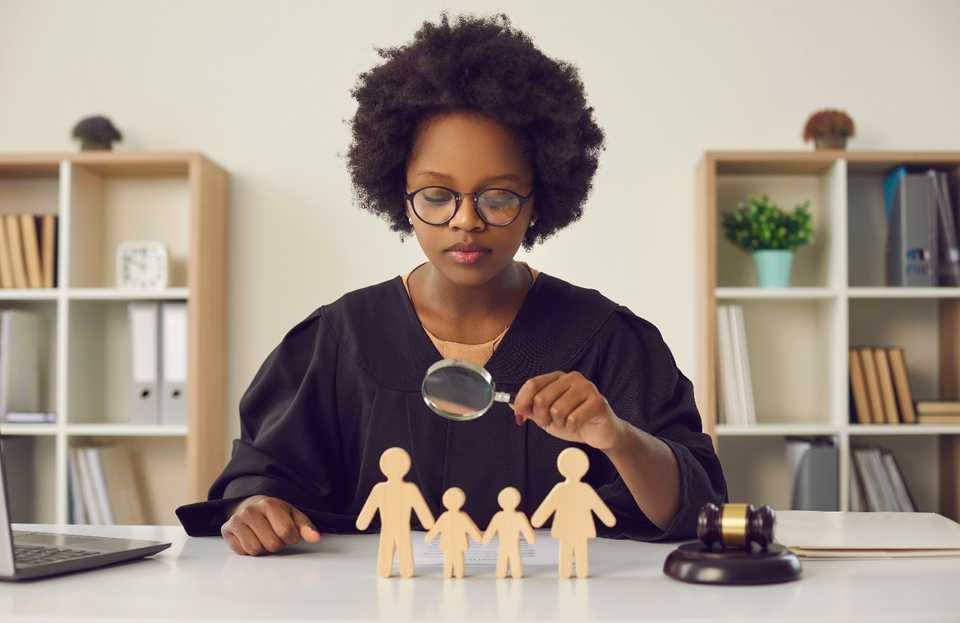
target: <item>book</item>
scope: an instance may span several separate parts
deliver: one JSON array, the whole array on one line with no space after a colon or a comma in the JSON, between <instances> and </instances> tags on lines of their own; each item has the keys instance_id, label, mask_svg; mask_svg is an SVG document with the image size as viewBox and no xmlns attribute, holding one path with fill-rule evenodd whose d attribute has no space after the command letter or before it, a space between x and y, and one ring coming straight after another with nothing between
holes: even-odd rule
<instances>
[{"instance_id":1,"label":"book","mask_svg":"<svg viewBox=\"0 0 960 623\"><path fill-rule=\"evenodd\" d=\"M20 214L20 221L24 258L27 271L28 282L29 288L41 288L43 283L40 254L40 249L37 228L37 221L35 216L31 214Z\"/></svg>"},{"instance_id":2,"label":"book","mask_svg":"<svg viewBox=\"0 0 960 623\"><path fill-rule=\"evenodd\" d=\"M886 467L883 461L880 449L876 448L870 448L866 450L871 471L871 475L879 485L880 495L882 502L882 506L876 510L888 512L897 512L901 510L897 499L892 480Z\"/></svg>"},{"instance_id":3,"label":"book","mask_svg":"<svg viewBox=\"0 0 960 623\"><path fill-rule=\"evenodd\" d=\"M870 411L873 423L885 423L885 418L879 384L879 379L876 368L875 359L870 348L858 348L857 350L860 357L866 383L868 400L870 405Z\"/></svg>"},{"instance_id":4,"label":"book","mask_svg":"<svg viewBox=\"0 0 960 623\"><path fill-rule=\"evenodd\" d=\"M879 453L892 485L899 510L903 512L914 512L916 509L914 502L910 494L901 471L893 455L889 450L881 449Z\"/></svg>"},{"instance_id":5,"label":"book","mask_svg":"<svg viewBox=\"0 0 960 623\"><path fill-rule=\"evenodd\" d=\"M856 462L852 461L850 462L849 478L850 510L856 512L861 512L867 510L863 490L862 479L856 466Z\"/></svg>"},{"instance_id":6,"label":"book","mask_svg":"<svg viewBox=\"0 0 960 623\"><path fill-rule=\"evenodd\" d=\"M52 288L56 286L57 238L57 215L51 214L45 214L42 218L42 238L41 242L42 250L43 287L48 288Z\"/></svg>"},{"instance_id":7,"label":"book","mask_svg":"<svg viewBox=\"0 0 960 623\"><path fill-rule=\"evenodd\" d=\"M883 509L884 503L879 483L874 476L873 469L869 456L869 449L865 448L852 448L851 453L862 480L865 501L867 511L878 511Z\"/></svg>"},{"instance_id":8,"label":"book","mask_svg":"<svg viewBox=\"0 0 960 623\"><path fill-rule=\"evenodd\" d=\"M96 448L103 475L110 517L114 525L142 525L146 523L146 517L141 490L135 479L135 472L131 455L128 449L120 444Z\"/></svg>"},{"instance_id":9,"label":"book","mask_svg":"<svg viewBox=\"0 0 960 623\"><path fill-rule=\"evenodd\" d=\"M78 462L78 454L76 449L71 449L68 454L68 475L69 497L71 505L70 520L72 524L83 524L88 523L81 486Z\"/></svg>"},{"instance_id":10,"label":"book","mask_svg":"<svg viewBox=\"0 0 960 623\"><path fill-rule=\"evenodd\" d=\"M75 453L78 476L79 486L88 523L92 525L102 525L103 521L99 511L100 508L97 499L90 470L88 461L86 457L88 448L75 448L70 451Z\"/></svg>"},{"instance_id":11,"label":"book","mask_svg":"<svg viewBox=\"0 0 960 623\"><path fill-rule=\"evenodd\" d=\"M902 347L892 347L887 350L899 407L899 411L902 422L910 424L915 423L917 419L912 392L907 371L904 351Z\"/></svg>"},{"instance_id":12,"label":"book","mask_svg":"<svg viewBox=\"0 0 960 623\"><path fill-rule=\"evenodd\" d=\"M960 413L956 413L954 414L924 414L918 415L917 424L924 425L960 425Z\"/></svg>"},{"instance_id":13,"label":"book","mask_svg":"<svg viewBox=\"0 0 960 623\"><path fill-rule=\"evenodd\" d=\"M735 358L738 375L740 398L746 425L752 426L757 424L755 405L750 368L749 351L746 336L743 309L740 305L730 305Z\"/></svg>"},{"instance_id":14,"label":"book","mask_svg":"<svg viewBox=\"0 0 960 623\"><path fill-rule=\"evenodd\" d=\"M916 410L918 414L926 415L933 414L949 414L960 413L960 400L922 400L916 402Z\"/></svg>"},{"instance_id":15,"label":"book","mask_svg":"<svg viewBox=\"0 0 960 623\"><path fill-rule=\"evenodd\" d=\"M860 424L869 424L872 422L867 395L864 374L860 358L855 348L850 348L848 352L849 358L849 367L851 392L853 400L853 416L850 421L855 421Z\"/></svg>"},{"instance_id":16,"label":"book","mask_svg":"<svg viewBox=\"0 0 960 623\"><path fill-rule=\"evenodd\" d=\"M49 412L11 412L4 413L2 418L5 422L12 423L53 423L57 420L55 413Z\"/></svg>"},{"instance_id":17,"label":"book","mask_svg":"<svg viewBox=\"0 0 960 623\"><path fill-rule=\"evenodd\" d=\"M737 403L737 396L736 377L732 347L728 305L718 305L717 310L717 331L719 355L718 360L719 413L721 422L734 425L743 423L739 416L741 412Z\"/></svg>"},{"instance_id":18,"label":"book","mask_svg":"<svg viewBox=\"0 0 960 623\"><path fill-rule=\"evenodd\" d=\"M114 521L108 499L104 472L100 457L100 448L94 447L84 448L84 453L88 467L88 473L90 477L95 501L97 505L99 516L103 525L113 525Z\"/></svg>"},{"instance_id":19,"label":"book","mask_svg":"<svg viewBox=\"0 0 960 623\"><path fill-rule=\"evenodd\" d=\"M5 288L12 288L15 286L13 276L13 270L9 252L8 241L6 231L5 219L0 215L0 287Z\"/></svg>"},{"instance_id":20,"label":"book","mask_svg":"<svg viewBox=\"0 0 960 623\"><path fill-rule=\"evenodd\" d=\"M899 420L893 386L893 381L885 348L874 348L873 352L876 362L876 367L886 424L898 424Z\"/></svg>"},{"instance_id":21,"label":"book","mask_svg":"<svg viewBox=\"0 0 960 623\"><path fill-rule=\"evenodd\" d=\"M17 215L6 215L5 219L8 247L11 263L14 287L17 288L27 288L28 284L27 275L25 266L21 240L21 233Z\"/></svg>"}]
</instances>

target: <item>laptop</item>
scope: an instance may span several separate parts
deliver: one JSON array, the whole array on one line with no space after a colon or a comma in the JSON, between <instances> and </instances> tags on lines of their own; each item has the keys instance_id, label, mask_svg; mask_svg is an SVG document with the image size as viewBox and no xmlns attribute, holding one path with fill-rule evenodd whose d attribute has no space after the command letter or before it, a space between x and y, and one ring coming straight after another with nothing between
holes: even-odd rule
<instances>
[{"instance_id":1,"label":"laptop","mask_svg":"<svg viewBox=\"0 0 960 623\"><path fill-rule=\"evenodd\" d=\"M0 580L13 581L38 578L95 568L119 562L150 556L170 547L171 543L102 537L34 532L12 531L2 453L0 449Z\"/></svg>"}]
</instances>

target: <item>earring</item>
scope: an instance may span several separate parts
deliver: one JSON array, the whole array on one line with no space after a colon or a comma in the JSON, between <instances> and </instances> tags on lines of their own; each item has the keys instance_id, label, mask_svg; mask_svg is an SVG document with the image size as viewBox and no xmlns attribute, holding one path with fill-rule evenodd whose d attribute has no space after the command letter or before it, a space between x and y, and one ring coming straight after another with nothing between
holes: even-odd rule
<instances>
[{"instance_id":1,"label":"earring","mask_svg":"<svg viewBox=\"0 0 960 623\"><path fill-rule=\"evenodd\" d=\"M531 220L528 225L528 228L533 227L536 223L536 219L531 219Z\"/></svg>"}]
</instances>

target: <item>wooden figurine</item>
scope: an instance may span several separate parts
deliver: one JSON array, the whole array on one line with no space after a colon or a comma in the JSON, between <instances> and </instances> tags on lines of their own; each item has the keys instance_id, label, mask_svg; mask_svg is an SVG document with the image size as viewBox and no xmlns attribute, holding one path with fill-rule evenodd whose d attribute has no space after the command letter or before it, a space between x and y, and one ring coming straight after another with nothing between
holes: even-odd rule
<instances>
[{"instance_id":1,"label":"wooden figurine","mask_svg":"<svg viewBox=\"0 0 960 623\"><path fill-rule=\"evenodd\" d=\"M429 544L440 534L440 548L443 553L443 577L464 578L464 553L469 547L469 536L477 543L481 542L482 536L478 528L468 514L460 510L465 502L465 494L459 487L451 487L446 490L443 496L442 501L447 510L440 515L435 523L425 536L425 541Z\"/></svg>"},{"instance_id":2,"label":"wooden figurine","mask_svg":"<svg viewBox=\"0 0 960 623\"><path fill-rule=\"evenodd\" d=\"M571 446L560 453L557 460L558 470L566 479L555 485L534 513L530 521L534 527L541 527L551 515L555 514L550 535L559 540L558 575L565 579L571 577L571 564L575 563L578 578L588 577L588 539L596 537L596 530L592 513L596 513L606 526L612 527L616 521L613 513L589 484L581 482L589 467L589 459L585 452Z\"/></svg>"},{"instance_id":3,"label":"wooden figurine","mask_svg":"<svg viewBox=\"0 0 960 623\"><path fill-rule=\"evenodd\" d=\"M391 577L394 551L398 557L401 577L413 577L414 568L410 530L410 512L415 511L423 527L430 529L434 524L434 519L417 485L403 480L411 465L410 455L402 448L394 447L383 451L378 465L388 480L374 485L356 520L356 528L364 531L369 525L375 513L379 510L381 523L377 567L378 575L385 578Z\"/></svg>"},{"instance_id":4,"label":"wooden figurine","mask_svg":"<svg viewBox=\"0 0 960 623\"><path fill-rule=\"evenodd\" d=\"M521 498L518 490L513 487L505 487L499 494L497 500L502 510L494 514L483 536L483 543L489 543L496 534L498 538L498 554L496 566L496 578L505 578L509 566L511 577L516 578L523 577L523 569L520 553L519 538L522 533L527 543L535 543L535 534L525 514L521 511L516 510Z\"/></svg>"}]
</instances>

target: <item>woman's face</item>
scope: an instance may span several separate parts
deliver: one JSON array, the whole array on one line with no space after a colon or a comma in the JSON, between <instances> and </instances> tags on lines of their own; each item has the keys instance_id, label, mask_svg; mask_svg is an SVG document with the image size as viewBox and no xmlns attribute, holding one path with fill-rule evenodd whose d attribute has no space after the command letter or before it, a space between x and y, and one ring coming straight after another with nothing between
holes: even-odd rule
<instances>
[{"instance_id":1,"label":"woman's face","mask_svg":"<svg viewBox=\"0 0 960 623\"><path fill-rule=\"evenodd\" d=\"M507 226L492 226L483 221L475 210L471 193L489 188L504 188L526 197L533 188L532 170L523 155L519 141L508 128L490 117L474 111L452 111L435 115L424 122L418 130L406 170L406 189L408 193L431 185L443 186L459 192L463 195L460 207L452 219L443 225L430 225L419 219L412 209L409 201L405 202L407 214L411 220L418 240L429 261L448 279L457 284L474 286L485 284L510 265L522 241L534 210L535 196L523 204L516 219ZM468 245L483 249L480 253L462 253L450 248L455 245Z\"/></svg>"}]
</instances>

